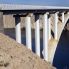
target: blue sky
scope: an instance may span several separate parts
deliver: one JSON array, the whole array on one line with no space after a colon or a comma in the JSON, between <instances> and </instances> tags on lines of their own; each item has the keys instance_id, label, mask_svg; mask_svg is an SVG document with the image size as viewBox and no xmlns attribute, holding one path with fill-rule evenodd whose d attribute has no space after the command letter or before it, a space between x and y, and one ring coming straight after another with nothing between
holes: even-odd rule
<instances>
[{"instance_id":1,"label":"blue sky","mask_svg":"<svg viewBox=\"0 0 69 69\"><path fill-rule=\"evenodd\" d=\"M69 0L0 0L0 3L11 3L16 4L14 3L19 4L28 4L41 5L51 5L64 6L69 6Z\"/></svg>"}]
</instances>

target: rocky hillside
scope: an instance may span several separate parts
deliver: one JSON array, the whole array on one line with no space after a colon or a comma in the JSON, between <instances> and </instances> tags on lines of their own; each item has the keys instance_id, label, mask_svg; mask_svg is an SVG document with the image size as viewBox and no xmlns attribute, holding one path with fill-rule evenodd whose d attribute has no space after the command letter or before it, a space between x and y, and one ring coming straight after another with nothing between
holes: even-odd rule
<instances>
[{"instance_id":1,"label":"rocky hillside","mask_svg":"<svg viewBox=\"0 0 69 69\"><path fill-rule=\"evenodd\" d=\"M56 69L53 67L45 61L41 59L29 50L23 45L19 44L15 41L7 36L4 35L0 33L0 69Z\"/></svg>"}]
</instances>

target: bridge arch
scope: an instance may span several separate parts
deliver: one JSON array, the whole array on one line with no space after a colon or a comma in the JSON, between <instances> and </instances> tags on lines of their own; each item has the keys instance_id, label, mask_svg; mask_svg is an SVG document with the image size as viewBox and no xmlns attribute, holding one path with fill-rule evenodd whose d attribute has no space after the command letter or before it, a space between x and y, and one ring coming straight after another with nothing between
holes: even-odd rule
<instances>
[{"instance_id":1,"label":"bridge arch","mask_svg":"<svg viewBox=\"0 0 69 69\"><path fill-rule=\"evenodd\" d=\"M69 22L69 17L62 32L59 40L57 44L56 50L54 56L53 60L53 64L56 68L57 66L57 69L66 69L67 68L68 69L69 67L69 59L68 61L69 57L69 52L68 54L69 50L69 24L68 26Z\"/></svg>"}]
</instances>

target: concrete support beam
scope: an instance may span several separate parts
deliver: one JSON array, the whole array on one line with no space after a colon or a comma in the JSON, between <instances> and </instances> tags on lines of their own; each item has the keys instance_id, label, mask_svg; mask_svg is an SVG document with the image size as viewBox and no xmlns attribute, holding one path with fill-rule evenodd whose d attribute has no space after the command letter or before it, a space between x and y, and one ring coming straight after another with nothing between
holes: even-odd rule
<instances>
[{"instance_id":1,"label":"concrete support beam","mask_svg":"<svg viewBox=\"0 0 69 69\"><path fill-rule=\"evenodd\" d=\"M69 12L67 12L65 16L64 23L64 27L67 22L69 18Z\"/></svg>"},{"instance_id":2,"label":"concrete support beam","mask_svg":"<svg viewBox=\"0 0 69 69\"><path fill-rule=\"evenodd\" d=\"M16 27L15 26L16 37L16 41L19 43L21 43L21 32L20 21L20 17L18 16L15 17L15 21Z\"/></svg>"},{"instance_id":3,"label":"concrete support beam","mask_svg":"<svg viewBox=\"0 0 69 69\"><path fill-rule=\"evenodd\" d=\"M51 40L51 19L49 15L48 22L48 39Z\"/></svg>"},{"instance_id":4,"label":"concrete support beam","mask_svg":"<svg viewBox=\"0 0 69 69\"><path fill-rule=\"evenodd\" d=\"M40 33L39 20L39 15L37 13L35 16L35 50L36 54L40 57Z\"/></svg>"},{"instance_id":5,"label":"concrete support beam","mask_svg":"<svg viewBox=\"0 0 69 69\"><path fill-rule=\"evenodd\" d=\"M4 28L3 17L3 12L0 11L0 33L4 33Z\"/></svg>"},{"instance_id":6,"label":"concrete support beam","mask_svg":"<svg viewBox=\"0 0 69 69\"><path fill-rule=\"evenodd\" d=\"M45 13L43 17L43 52L44 58L47 62L48 60L48 13Z\"/></svg>"},{"instance_id":7,"label":"concrete support beam","mask_svg":"<svg viewBox=\"0 0 69 69\"><path fill-rule=\"evenodd\" d=\"M30 16L26 16L25 20L26 32L26 45L28 49L32 49L31 36L31 17Z\"/></svg>"},{"instance_id":8,"label":"concrete support beam","mask_svg":"<svg viewBox=\"0 0 69 69\"><path fill-rule=\"evenodd\" d=\"M62 12L62 22L64 25L64 12Z\"/></svg>"},{"instance_id":9,"label":"concrete support beam","mask_svg":"<svg viewBox=\"0 0 69 69\"><path fill-rule=\"evenodd\" d=\"M57 31L58 25L58 13L57 11L54 15L54 37L56 41L58 37L58 29Z\"/></svg>"}]
</instances>

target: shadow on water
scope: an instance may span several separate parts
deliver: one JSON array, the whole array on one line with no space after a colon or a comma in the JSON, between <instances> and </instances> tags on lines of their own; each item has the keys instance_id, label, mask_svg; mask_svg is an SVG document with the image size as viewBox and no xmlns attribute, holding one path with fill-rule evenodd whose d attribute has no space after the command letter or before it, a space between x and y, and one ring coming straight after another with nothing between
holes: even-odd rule
<instances>
[{"instance_id":1,"label":"shadow on water","mask_svg":"<svg viewBox=\"0 0 69 69\"><path fill-rule=\"evenodd\" d=\"M53 63L54 66L58 68L56 69L69 69L69 31L64 30L62 33L59 41L57 47L54 58Z\"/></svg>"}]
</instances>

